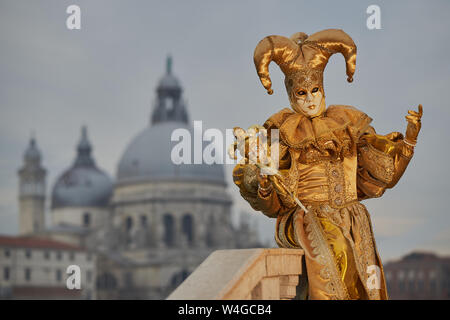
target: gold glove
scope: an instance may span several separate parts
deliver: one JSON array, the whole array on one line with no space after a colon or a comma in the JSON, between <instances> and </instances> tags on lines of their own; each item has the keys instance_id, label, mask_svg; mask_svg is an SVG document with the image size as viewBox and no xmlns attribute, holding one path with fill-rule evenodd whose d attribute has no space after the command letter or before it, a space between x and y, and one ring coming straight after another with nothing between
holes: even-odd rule
<instances>
[{"instance_id":1,"label":"gold glove","mask_svg":"<svg viewBox=\"0 0 450 320\"><path fill-rule=\"evenodd\" d=\"M259 191L263 194L261 195L266 196L271 192L272 188L272 185L267 175L258 174L258 179Z\"/></svg>"},{"instance_id":2,"label":"gold glove","mask_svg":"<svg viewBox=\"0 0 450 320\"><path fill-rule=\"evenodd\" d=\"M255 194L258 190L258 178L260 175L260 171L258 167L256 165L252 164L245 164L243 170L243 185L246 190L251 193Z\"/></svg>"},{"instance_id":3,"label":"gold glove","mask_svg":"<svg viewBox=\"0 0 450 320\"><path fill-rule=\"evenodd\" d=\"M421 104L419 104L418 108L418 112L411 110L408 111L409 115L405 116L405 117L408 122L408 123L404 140L406 144L413 146L415 146L415 145L417 141L417 137L421 128L421 119L423 112L423 108Z\"/></svg>"}]
</instances>

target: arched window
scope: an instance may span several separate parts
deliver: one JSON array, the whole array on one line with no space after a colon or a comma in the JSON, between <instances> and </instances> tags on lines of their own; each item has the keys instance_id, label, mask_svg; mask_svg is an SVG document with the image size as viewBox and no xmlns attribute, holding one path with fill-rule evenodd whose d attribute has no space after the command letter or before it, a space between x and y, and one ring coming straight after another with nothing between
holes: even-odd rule
<instances>
[{"instance_id":1,"label":"arched window","mask_svg":"<svg viewBox=\"0 0 450 320\"><path fill-rule=\"evenodd\" d=\"M131 230L133 226L133 220L131 216L128 216L126 219L125 223L126 231L129 231L127 232L131 231Z\"/></svg>"},{"instance_id":2,"label":"arched window","mask_svg":"<svg viewBox=\"0 0 450 320\"><path fill-rule=\"evenodd\" d=\"M182 219L182 231L184 235L185 235L189 245L193 243L193 234L194 236L193 227L193 220L191 215L189 214L185 214Z\"/></svg>"},{"instance_id":3,"label":"arched window","mask_svg":"<svg viewBox=\"0 0 450 320\"><path fill-rule=\"evenodd\" d=\"M62 279L62 274L61 270L58 269L56 272L56 279L59 283Z\"/></svg>"},{"instance_id":4,"label":"arched window","mask_svg":"<svg viewBox=\"0 0 450 320\"><path fill-rule=\"evenodd\" d=\"M186 270L183 270L181 274L181 278L183 282L187 277L188 277L190 273Z\"/></svg>"},{"instance_id":5,"label":"arched window","mask_svg":"<svg viewBox=\"0 0 450 320\"><path fill-rule=\"evenodd\" d=\"M172 247L174 244L174 221L173 217L169 214L165 214L163 218L164 231L164 242L168 247Z\"/></svg>"},{"instance_id":6,"label":"arched window","mask_svg":"<svg viewBox=\"0 0 450 320\"><path fill-rule=\"evenodd\" d=\"M86 227L90 227L91 223L91 217L89 212L85 212L83 215L83 226Z\"/></svg>"}]
</instances>

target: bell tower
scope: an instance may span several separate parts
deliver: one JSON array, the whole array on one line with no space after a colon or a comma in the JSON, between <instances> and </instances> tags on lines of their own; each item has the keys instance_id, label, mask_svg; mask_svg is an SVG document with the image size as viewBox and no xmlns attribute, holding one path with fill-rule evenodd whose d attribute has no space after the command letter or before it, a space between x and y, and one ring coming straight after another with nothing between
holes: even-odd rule
<instances>
[{"instance_id":1,"label":"bell tower","mask_svg":"<svg viewBox=\"0 0 450 320\"><path fill-rule=\"evenodd\" d=\"M41 165L41 154L37 147L35 138L33 136L30 140L29 145L24 154L24 165L18 170L19 182L19 231L21 235L25 235L34 234L44 230L45 226L45 200L46 178L46 171Z\"/></svg>"}]
</instances>

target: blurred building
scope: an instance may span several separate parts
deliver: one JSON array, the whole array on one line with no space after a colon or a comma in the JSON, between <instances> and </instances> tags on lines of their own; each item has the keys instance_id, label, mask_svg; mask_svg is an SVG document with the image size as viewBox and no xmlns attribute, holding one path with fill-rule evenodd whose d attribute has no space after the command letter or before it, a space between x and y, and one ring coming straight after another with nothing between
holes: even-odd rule
<instances>
[{"instance_id":1,"label":"blurred building","mask_svg":"<svg viewBox=\"0 0 450 320\"><path fill-rule=\"evenodd\" d=\"M450 299L450 257L440 257L432 253L426 253L416 252L403 257L400 261L389 262L384 266L385 271L389 295L391 299L399 299L404 300L421 299L432 300L443 299L447 300Z\"/></svg>"},{"instance_id":2,"label":"blurred building","mask_svg":"<svg viewBox=\"0 0 450 320\"><path fill-rule=\"evenodd\" d=\"M94 256L82 248L45 238L21 236L17 237L7 236L0 236L0 299L94 299L96 294L95 281L96 264ZM68 265L78 265L82 272L80 279L83 290L68 290L66 284L66 275Z\"/></svg>"},{"instance_id":3,"label":"blurred building","mask_svg":"<svg viewBox=\"0 0 450 320\"><path fill-rule=\"evenodd\" d=\"M44 237L83 248L97 257L96 280L96 298L163 299L194 270L212 251L222 248L260 247L255 229L245 223L236 228L231 222L231 212L232 200L228 193L223 166L219 164L174 164L171 159L172 148L177 142L171 142L172 131L184 127L194 137L180 82L172 72L172 62L169 56L167 60L166 72L157 86L155 103L148 126L135 136L125 149L118 165L116 182L110 178L95 162L87 132L87 128L83 127L74 163L60 175L53 187L51 197L51 227L44 227L45 181L46 170L41 166L41 155L33 138L25 154L25 164L19 172L20 186L20 230L22 235Z\"/></svg>"}]
</instances>

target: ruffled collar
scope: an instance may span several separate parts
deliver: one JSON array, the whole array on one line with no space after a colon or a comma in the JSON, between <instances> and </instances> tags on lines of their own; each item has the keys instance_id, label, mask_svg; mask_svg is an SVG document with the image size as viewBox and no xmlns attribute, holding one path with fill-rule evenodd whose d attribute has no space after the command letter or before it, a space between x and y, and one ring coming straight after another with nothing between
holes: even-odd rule
<instances>
[{"instance_id":1,"label":"ruffled collar","mask_svg":"<svg viewBox=\"0 0 450 320\"><path fill-rule=\"evenodd\" d=\"M331 106L320 116L312 119L286 108L271 117L266 123L266 127L274 126L280 129L280 139L287 145L293 148L307 150L313 147L325 154L344 155L352 153L352 145L357 142L364 128L370 123L371 119L366 115L358 110L351 107L343 106Z\"/></svg>"}]
</instances>

